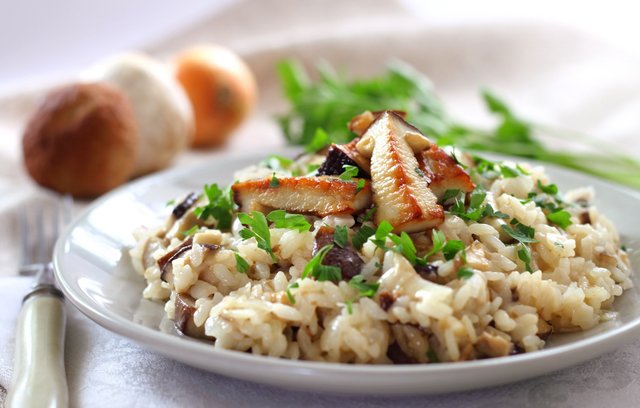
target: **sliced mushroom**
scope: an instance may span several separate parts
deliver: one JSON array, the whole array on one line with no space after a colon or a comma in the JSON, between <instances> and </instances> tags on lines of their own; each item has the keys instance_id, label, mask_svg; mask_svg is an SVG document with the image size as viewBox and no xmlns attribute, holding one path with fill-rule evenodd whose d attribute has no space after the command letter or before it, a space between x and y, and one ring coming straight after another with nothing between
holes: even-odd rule
<instances>
[{"instance_id":1,"label":"sliced mushroom","mask_svg":"<svg viewBox=\"0 0 640 408\"><path fill-rule=\"evenodd\" d=\"M444 210L437 202L437 198L429 188L427 179L421 174L415 154L415 150L426 144L422 139L426 139L417 129L408 124L397 114L387 111L380 115L376 121L370 126L358 144L368 146L373 145L371 163L372 188L374 192L374 203L378 209L375 214L375 220L377 224L385 220L391 223L396 231L414 232L427 230L436 226L444 221Z\"/></svg>"},{"instance_id":2,"label":"sliced mushroom","mask_svg":"<svg viewBox=\"0 0 640 408\"><path fill-rule=\"evenodd\" d=\"M172 267L171 265L172 261L178 258L184 254L184 253L192 248L193 238L192 236L187 239L178 246L172 250L161 257L157 262L159 268L161 272L161 279L166 282L173 282L173 276Z\"/></svg>"},{"instance_id":3,"label":"sliced mushroom","mask_svg":"<svg viewBox=\"0 0 640 408\"><path fill-rule=\"evenodd\" d=\"M195 299L188 295L184 294L177 294L175 302L175 308L174 323L177 330L188 336L198 338L205 338L204 325L200 327L197 326L194 321L194 315L197 309L195 303Z\"/></svg>"},{"instance_id":4,"label":"sliced mushroom","mask_svg":"<svg viewBox=\"0 0 640 408\"><path fill-rule=\"evenodd\" d=\"M183 201L178 204L172 211L172 215L177 219L179 219L196 203L199 198L198 194L192 192L185 197Z\"/></svg>"},{"instance_id":5,"label":"sliced mushroom","mask_svg":"<svg viewBox=\"0 0 640 408\"><path fill-rule=\"evenodd\" d=\"M467 173L447 152L435 145L431 145L428 149L421 152L416 156L419 168L428 180L429 187L440 201L448 189L454 190L457 189L463 192L468 193L473 191L475 186Z\"/></svg>"},{"instance_id":6,"label":"sliced mushroom","mask_svg":"<svg viewBox=\"0 0 640 408\"><path fill-rule=\"evenodd\" d=\"M360 212L370 207L372 199L371 184L367 179L362 189L358 189L357 180L344 181L336 177L288 177L278 179L278 185L274 186L271 179L265 179L251 180L237 183L232 186L234 200L239 207L239 211L243 212L256 211L267 212L273 209L281 209L294 213L310 214L322 217L334 214L352 214Z\"/></svg>"}]
</instances>

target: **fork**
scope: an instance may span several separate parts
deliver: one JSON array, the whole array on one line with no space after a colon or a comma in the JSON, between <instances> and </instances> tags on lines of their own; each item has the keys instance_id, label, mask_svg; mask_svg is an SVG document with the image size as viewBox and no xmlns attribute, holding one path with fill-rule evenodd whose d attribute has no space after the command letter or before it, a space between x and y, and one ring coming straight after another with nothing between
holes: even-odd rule
<instances>
[{"instance_id":1,"label":"fork","mask_svg":"<svg viewBox=\"0 0 640 408\"><path fill-rule=\"evenodd\" d=\"M53 266L51 262L52 246L59 232L61 223L66 224L70 220L73 201L69 195L57 200L49 215L49 234L45 234L45 211L43 203L36 206L31 217L27 217L26 210L22 210L19 216L19 227L21 238L21 266L18 272L22 275L36 275L36 283L33 288L24 298L17 325L13 381L7 397L7 407L68 407L68 393L64 363L64 344L66 317L64 312L63 295L54 285Z\"/></svg>"}]
</instances>

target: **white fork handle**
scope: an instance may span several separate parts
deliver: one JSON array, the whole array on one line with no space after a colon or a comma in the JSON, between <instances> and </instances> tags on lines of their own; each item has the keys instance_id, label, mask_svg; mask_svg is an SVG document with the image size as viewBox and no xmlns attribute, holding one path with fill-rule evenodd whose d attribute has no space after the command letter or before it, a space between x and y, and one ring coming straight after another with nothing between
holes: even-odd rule
<instances>
[{"instance_id":1,"label":"white fork handle","mask_svg":"<svg viewBox=\"0 0 640 408\"><path fill-rule=\"evenodd\" d=\"M68 406L68 393L66 377L64 366L64 344L66 317L65 317L63 300L54 294L44 293L34 293L25 300L18 318L13 381L7 400L7 408L14 408L31 407L35 408L44 407L48 408Z\"/></svg>"}]
</instances>

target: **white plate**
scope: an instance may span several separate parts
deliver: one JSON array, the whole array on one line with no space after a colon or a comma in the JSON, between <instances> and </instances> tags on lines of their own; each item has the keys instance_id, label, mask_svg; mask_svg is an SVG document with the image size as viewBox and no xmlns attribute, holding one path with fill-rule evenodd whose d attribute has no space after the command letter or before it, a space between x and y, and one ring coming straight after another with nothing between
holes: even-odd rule
<instances>
[{"instance_id":1,"label":"white plate","mask_svg":"<svg viewBox=\"0 0 640 408\"><path fill-rule=\"evenodd\" d=\"M145 281L132 270L127 250L133 245L132 230L141 224L152 225L159 222L170 210L165 203L170 199L190 191L199 191L204 183L216 182L225 184L231 182L233 171L262 159L264 155L226 156L217 157L206 164L172 170L133 182L107 195L90 206L66 231L57 244L54 253L56 276L69 301L97 323L137 342L143 346L190 365L214 372L247 380L294 388L345 393L390 394L436 393L465 390L515 381L540 375L590 359L617 347L637 334L640 328L640 296L638 275L634 279L636 285L616 301L617 319L585 332L552 336L548 347L541 351L508 357L465 362L428 365L372 366L293 361L214 349L211 343L187 338L176 333L171 323L163 318L163 305L140 299ZM551 179L563 189L592 184L597 192L596 205L614 221L632 252L632 261L635 269L640 271L640 218L636 215L640 207L640 193L569 171L547 166ZM292 155L291 150L279 153Z\"/></svg>"}]
</instances>

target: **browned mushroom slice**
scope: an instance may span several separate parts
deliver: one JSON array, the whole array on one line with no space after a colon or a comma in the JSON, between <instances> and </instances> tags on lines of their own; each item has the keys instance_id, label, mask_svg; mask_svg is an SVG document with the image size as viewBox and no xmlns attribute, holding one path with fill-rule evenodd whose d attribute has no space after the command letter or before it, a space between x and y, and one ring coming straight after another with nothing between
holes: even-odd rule
<instances>
[{"instance_id":1,"label":"browned mushroom slice","mask_svg":"<svg viewBox=\"0 0 640 408\"><path fill-rule=\"evenodd\" d=\"M364 187L359 189L356 180L345 181L335 177L288 177L279 179L276 187L270 178L265 179L251 180L237 183L232 186L234 200L239 207L239 211L244 212L256 211L267 212L273 209L281 209L288 212L315 215L321 217L334 214L352 214L360 212L370 207L372 199L371 183L365 179Z\"/></svg>"},{"instance_id":2,"label":"browned mushroom slice","mask_svg":"<svg viewBox=\"0 0 640 408\"><path fill-rule=\"evenodd\" d=\"M407 123L399 116L392 112L384 112L368 129L356 146L363 155L371 154L371 168L372 186L374 193L374 202L377 208L375 219L377 224L385 220L393 225L395 231L417 232L432 228L444 221L444 210L437 202L437 198L428 187L427 180L420 172L415 154L430 147L430 141L415 128Z\"/></svg>"},{"instance_id":3,"label":"browned mushroom slice","mask_svg":"<svg viewBox=\"0 0 640 408\"><path fill-rule=\"evenodd\" d=\"M435 145L431 145L430 148L416 155L420 169L429 180L429 189L441 200L447 190L459 190L466 193L472 192L475 186L467 173L447 152Z\"/></svg>"},{"instance_id":4,"label":"browned mushroom slice","mask_svg":"<svg viewBox=\"0 0 640 408\"><path fill-rule=\"evenodd\" d=\"M475 344L475 348L481 356L488 357L500 357L509 355L512 349L511 343L507 340L497 335L491 334L485 331L478 338Z\"/></svg>"},{"instance_id":5,"label":"browned mushroom slice","mask_svg":"<svg viewBox=\"0 0 640 408\"><path fill-rule=\"evenodd\" d=\"M175 309L174 322L176 329L187 336L199 338L205 337L204 326L198 327L195 323L193 318L196 311L195 300L190 296L186 294L177 294L175 302Z\"/></svg>"},{"instance_id":6,"label":"browned mushroom slice","mask_svg":"<svg viewBox=\"0 0 640 408\"><path fill-rule=\"evenodd\" d=\"M172 211L172 215L177 219L179 219L196 203L199 198L198 194L192 192L185 197Z\"/></svg>"}]
</instances>

